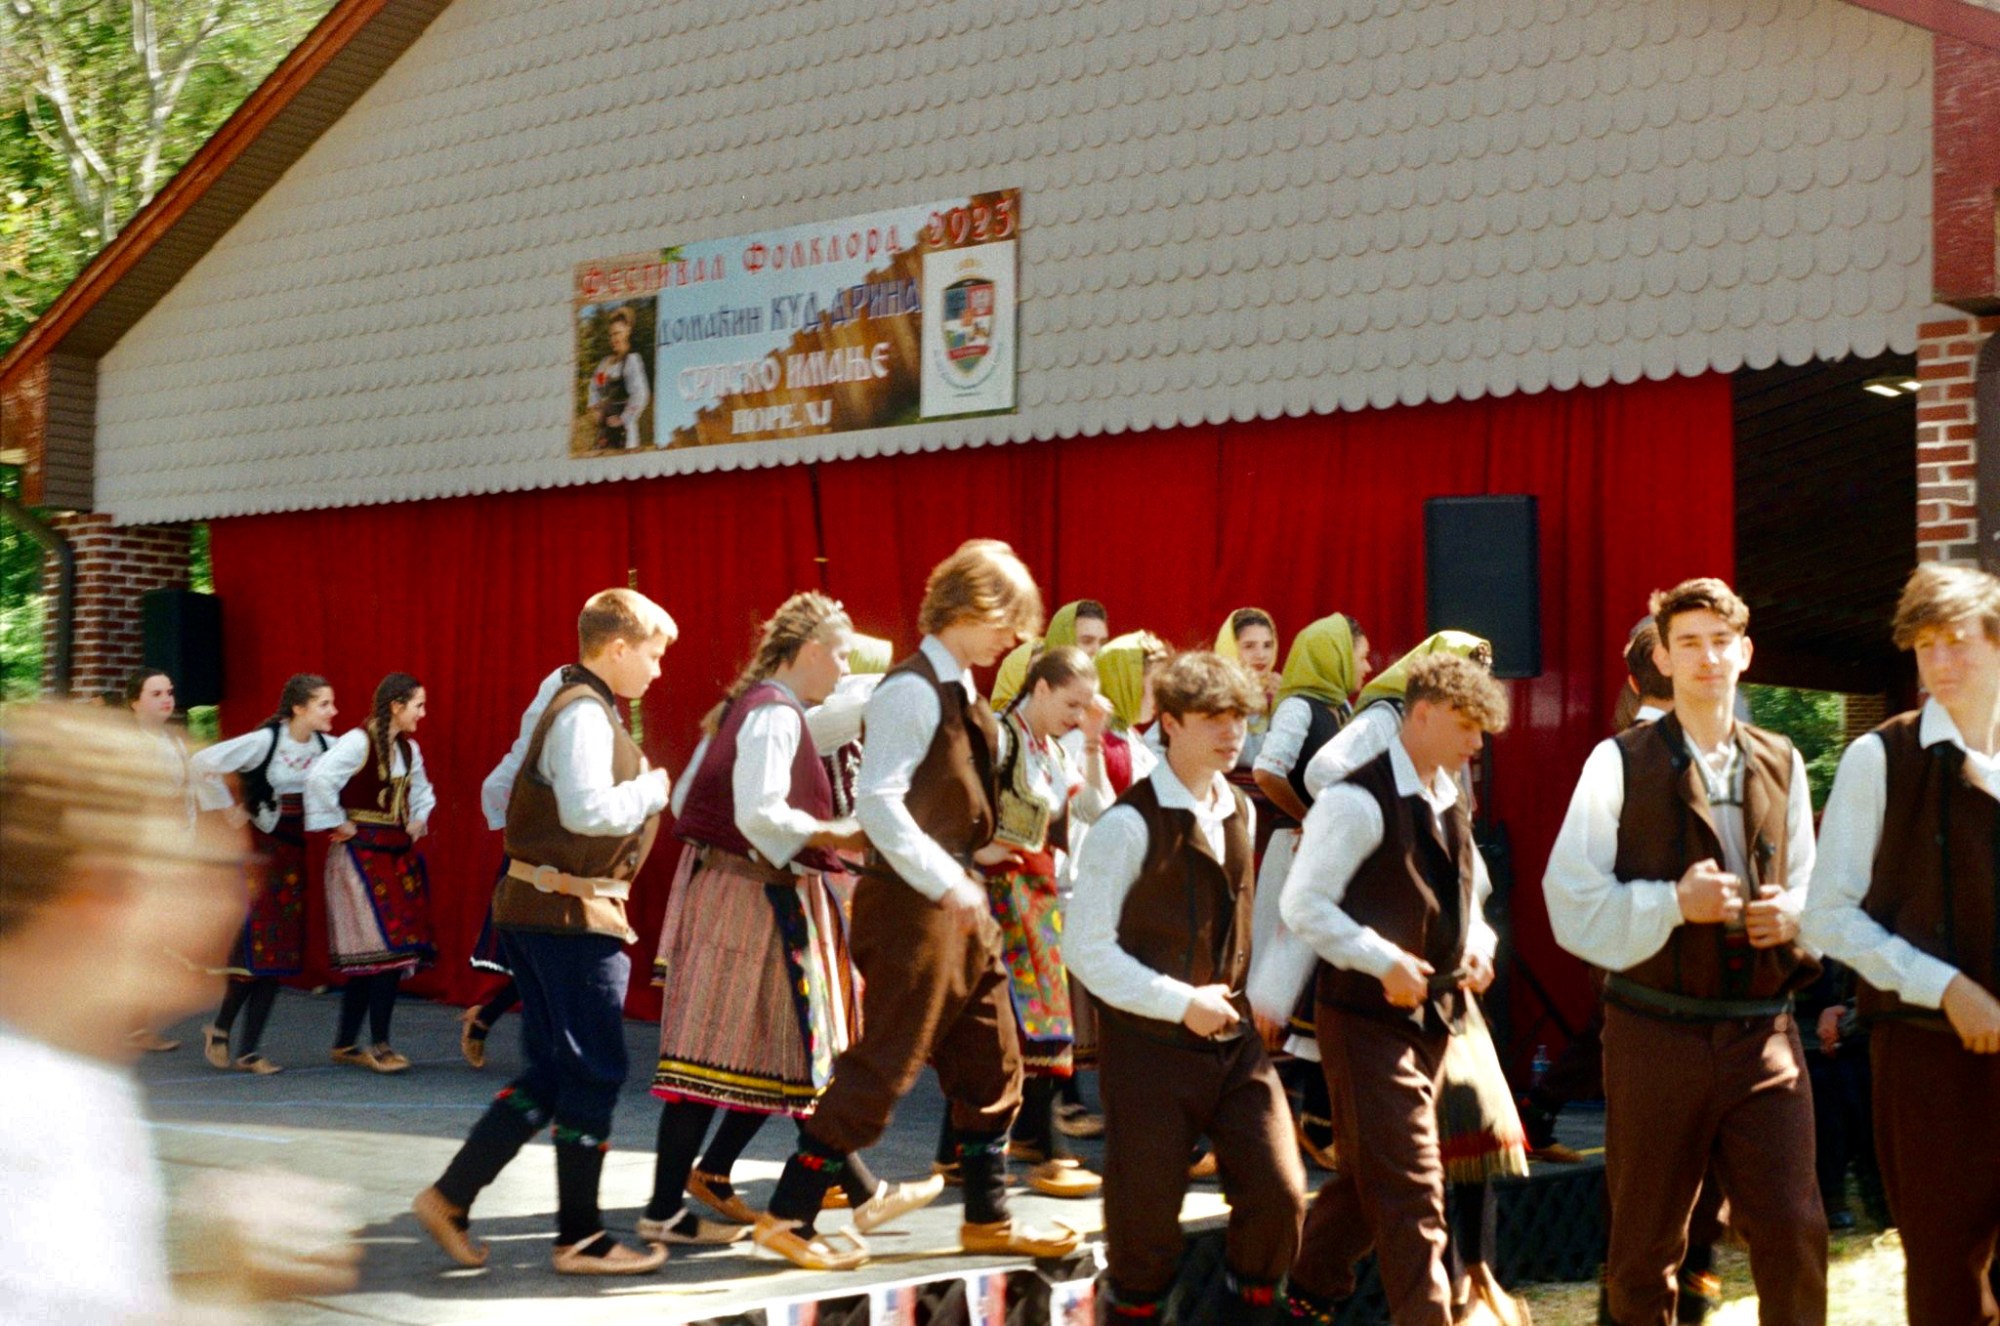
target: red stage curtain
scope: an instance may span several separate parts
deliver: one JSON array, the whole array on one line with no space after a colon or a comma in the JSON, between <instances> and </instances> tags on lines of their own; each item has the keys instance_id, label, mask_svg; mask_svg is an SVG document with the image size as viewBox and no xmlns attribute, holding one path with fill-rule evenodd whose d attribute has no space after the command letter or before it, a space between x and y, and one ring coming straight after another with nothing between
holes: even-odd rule
<instances>
[{"instance_id":1,"label":"red stage curtain","mask_svg":"<svg viewBox=\"0 0 2000 1326\"><path fill-rule=\"evenodd\" d=\"M960 541L979 534L1010 541L1037 573L1051 607L1078 596L1104 600L1115 632L1146 626L1185 646L1205 645L1228 610L1251 603L1272 611L1285 637L1327 611L1354 613L1383 662L1424 635L1422 501L1433 496L1529 492L1540 498L1545 675L1511 685L1515 725L1495 743L1495 811L1511 828L1517 860L1516 929L1520 949L1578 1015L1590 999L1582 968L1553 948L1538 882L1579 765L1607 729L1625 635L1652 589L1691 575L1733 572L1731 392L1725 375L1590 390L694 476L470 499L216 521L215 572L228 623L226 731L258 721L290 671L327 671L342 697L342 729L363 716L375 680L392 667L415 671L429 686L432 715L419 737L442 800L429 850L444 958L416 988L464 1000L482 984L464 963L484 912L500 843L478 817L477 784L507 746L536 681L573 653L573 614L591 590L634 582L674 611L683 633L643 714L648 756L679 772L695 746L696 725L749 653L756 623L793 589L820 585L844 601L862 629L911 647L924 574ZM634 1010L656 1007L645 983L676 849L659 849L639 893Z\"/></svg>"}]
</instances>

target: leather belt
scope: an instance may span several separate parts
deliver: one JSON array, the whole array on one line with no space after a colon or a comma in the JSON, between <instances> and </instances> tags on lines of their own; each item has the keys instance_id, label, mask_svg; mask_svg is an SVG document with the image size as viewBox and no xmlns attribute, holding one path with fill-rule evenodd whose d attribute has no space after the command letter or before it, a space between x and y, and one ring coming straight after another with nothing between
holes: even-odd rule
<instances>
[{"instance_id":1,"label":"leather belt","mask_svg":"<svg viewBox=\"0 0 2000 1326\"><path fill-rule=\"evenodd\" d=\"M531 885L541 892L561 894L586 899L606 898L623 901L629 897L631 882L627 880L574 876L548 866L536 866L517 860L509 860L508 877Z\"/></svg>"},{"instance_id":2,"label":"leather belt","mask_svg":"<svg viewBox=\"0 0 2000 1326\"><path fill-rule=\"evenodd\" d=\"M1708 999L1659 990L1614 973L1606 976L1604 987L1605 996L1633 1011L1678 1020L1703 1022L1772 1017L1790 1012L1794 1003L1789 996L1767 999Z\"/></svg>"},{"instance_id":3,"label":"leather belt","mask_svg":"<svg viewBox=\"0 0 2000 1326\"><path fill-rule=\"evenodd\" d=\"M787 868L773 866L765 862L715 846L702 843L700 865L705 868L711 868L767 884L780 884L795 883L799 877Z\"/></svg>"}]
</instances>

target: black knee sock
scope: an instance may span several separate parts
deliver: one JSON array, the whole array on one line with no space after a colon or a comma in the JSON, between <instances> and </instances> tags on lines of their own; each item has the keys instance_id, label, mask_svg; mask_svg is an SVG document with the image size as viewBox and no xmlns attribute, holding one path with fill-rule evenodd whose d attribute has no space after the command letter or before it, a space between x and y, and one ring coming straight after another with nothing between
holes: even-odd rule
<instances>
[{"instance_id":1,"label":"black knee sock","mask_svg":"<svg viewBox=\"0 0 2000 1326\"><path fill-rule=\"evenodd\" d=\"M238 1015L250 995L255 980L230 979L226 984L224 996L213 1024L226 1033L230 1032Z\"/></svg>"},{"instance_id":2,"label":"black knee sock","mask_svg":"<svg viewBox=\"0 0 2000 1326\"><path fill-rule=\"evenodd\" d=\"M658 1126L653 1190L645 1211L647 1219L664 1220L684 1206L686 1184L715 1111L714 1105L688 1101L671 1101L664 1104Z\"/></svg>"},{"instance_id":3,"label":"black knee sock","mask_svg":"<svg viewBox=\"0 0 2000 1326\"><path fill-rule=\"evenodd\" d=\"M759 1112L735 1110L725 1110L712 1138L702 1156L698 1167L702 1173L728 1180L736 1162L750 1143L762 1129L770 1116Z\"/></svg>"},{"instance_id":4,"label":"black knee sock","mask_svg":"<svg viewBox=\"0 0 2000 1326\"><path fill-rule=\"evenodd\" d=\"M481 1004L475 1016L476 1021L489 1029L501 1017L519 1005L520 1000L516 983L511 978ZM475 1028L473 1032L475 1039L483 1039L486 1033Z\"/></svg>"},{"instance_id":5,"label":"black knee sock","mask_svg":"<svg viewBox=\"0 0 2000 1326\"><path fill-rule=\"evenodd\" d=\"M1681 1271L1684 1276L1706 1275L1712 1272L1714 1263L1714 1249L1712 1244L1704 1243L1689 1243L1682 1265Z\"/></svg>"},{"instance_id":6,"label":"black knee sock","mask_svg":"<svg viewBox=\"0 0 2000 1326\"><path fill-rule=\"evenodd\" d=\"M565 1137L568 1130L558 1128L555 1148L559 1210L557 1240L559 1244L572 1245L603 1230L604 1226L598 1203L600 1182L606 1145L601 1139L585 1136Z\"/></svg>"},{"instance_id":7,"label":"black knee sock","mask_svg":"<svg viewBox=\"0 0 2000 1326\"><path fill-rule=\"evenodd\" d=\"M949 1106L947 1105L940 1122L939 1136L934 1159L939 1166L955 1166L958 1162L958 1148L959 1138L951 1123Z\"/></svg>"},{"instance_id":8,"label":"black knee sock","mask_svg":"<svg viewBox=\"0 0 2000 1326\"><path fill-rule=\"evenodd\" d=\"M253 1054L259 1045L279 989L277 978L259 977L250 983L243 1028L243 1034L233 1047L232 1052L238 1058Z\"/></svg>"},{"instance_id":9,"label":"black knee sock","mask_svg":"<svg viewBox=\"0 0 2000 1326\"><path fill-rule=\"evenodd\" d=\"M399 991L401 971L380 972L371 977L368 999L368 1012L373 1044L386 1044L389 1039L391 1021Z\"/></svg>"},{"instance_id":10,"label":"black knee sock","mask_svg":"<svg viewBox=\"0 0 2000 1326\"><path fill-rule=\"evenodd\" d=\"M798 1149L788 1161L767 1207L768 1213L777 1219L798 1222L801 1234L810 1235L829 1186L841 1180L847 1168L847 1157L813 1138L801 1129Z\"/></svg>"},{"instance_id":11,"label":"black knee sock","mask_svg":"<svg viewBox=\"0 0 2000 1326\"><path fill-rule=\"evenodd\" d=\"M512 1086L501 1091L483 1114L435 1186L454 1206L469 1209L477 1194L493 1181L524 1145L549 1120L547 1110Z\"/></svg>"},{"instance_id":12,"label":"black knee sock","mask_svg":"<svg viewBox=\"0 0 2000 1326\"><path fill-rule=\"evenodd\" d=\"M850 1153L845 1159L844 1167L836 1179L852 1206L858 1207L873 1197L881 1185L877 1177L857 1153Z\"/></svg>"},{"instance_id":13,"label":"black knee sock","mask_svg":"<svg viewBox=\"0 0 2000 1326\"><path fill-rule=\"evenodd\" d=\"M1491 1219L1492 1189L1488 1183L1450 1183L1449 1202L1449 1264L1455 1282L1477 1265L1488 1264L1493 1253L1494 1223Z\"/></svg>"},{"instance_id":14,"label":"black knee sock","mask_svg":"<svg viewBox=\"0 0 2000 1326\"><path fill-rule=\"evenodd\" d=\"M963 1185L964 1217L968 1224L991 1224L1009 1219L1009 1211L1006 1193L1006 1134L976 1135L961 1133L959 1159Z\"/></svg>"},{"instance_id":15,"label":"black knee sock","mask_svg":"<svg viewBox=\"0 0 2000 1326\"><path fill-rule=\"evenodd\" d=\"M1053 1125L1059 1079L1035 1076L1026 1080L1023 1087L1022 1104L1012 1129L1013 1141L1043 1160L1052 1160L1066 1153L1060 1135Z\"/></svg>"},{"instance_id":16,"label":"black knee sock","mask_svg":"<svg viewBox=\"0 0 2000 1326\"><path fill-rule=\"evenodd\" d=\"M1072 1105L1080 1107L1084 1105L1080 1088L1080 1071L1061 1081L1060 1092L1060 1099L1063 1105Z\"/></svg>"},{"instance_id":17,"label":"black knee sock","mask_svg":"<svg viewBox=\"0 0 2000 1326\"><path fill-rule=\"evenodd\" d=\"M354 1047L359 1035L362 1022L368 1010L371 989L370 978L358 976L349 979L343 989L336 1036L334 1044L337 1049Z\"/></svg>"}]
</instances>

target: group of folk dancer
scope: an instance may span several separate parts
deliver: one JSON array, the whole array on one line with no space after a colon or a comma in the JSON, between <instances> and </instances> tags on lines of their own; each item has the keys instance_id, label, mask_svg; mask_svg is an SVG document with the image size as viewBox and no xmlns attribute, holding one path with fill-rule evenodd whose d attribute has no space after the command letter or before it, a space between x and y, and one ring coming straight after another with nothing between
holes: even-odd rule
<instances>
[{"instance_id":1,"label":"group of folk dancer","mask_svg":"<svg viewBox=\"0 0 2000 1326\"><path fill-rule=\"evenodd\" d=\"M633 590L604 590L583 607L578 660L543 681L482 800L506 847L480 954L512 977L528 1066L494 1100L414 1213L455 1262L485 1264L469 1219L477 1197L540 1129L553 1129L558 1196L555 1270L575 1274L644 1274L676 1244L736 1242L816 1271L862 1266L869 1234L961 1187L964 1251L1061 1258L1081 1243L1066 1224L1030 1225L1008 1203L1010 1152L1037 1192L1105 1200L1104 1320L1158 1320L1180 1268L1180 1207L1192 1173L1215 1172L1230 1207L1225 1276L1182 1321L1332 1321L1371 1249L1398 1326L1527 1319L1492 1276L1493 1177L1525 1171L1521 1126L1478 1007L1497 960L1466 770L1508 714L1486 642L1458 631L1436 634L1371 680L1366 633L1340 613L1311 623L1278 666L1277 625L1254 607L1230 614L1212 650L1174 653L1147 632L1112 637L1100 603L1069 604L1047 628L1032 575L1004 543L974 539L934 569L924 590L918 648L877 677L851 670L859 638L838 602L808 591L778 608L677 783L647 762L616 707L645 694L678 630L666 611ZM1747 1245L1765 1326L1824 1322L1828 1231L1814 1174L1812 1102L1790 999L1829 954L1856 970L1873 1035L1879 1163L1906 1257L1915 1326L2000 1323L1989 1280L2000 1218L2000 580L1932 565L1911 576L1893 625L1930 698L1849 748L1816 841L1805 768L1788 742L1737 717L1737 683L1751 659L1747 606L1722 581L1696 578L1655 595L1644 630L1661 691L1586 762L1543 883L1557 941L1601 973L1610 1237L1603 1312L1622 1326L1682 1321L1690 1223L1706 1180ZM329 943L349 976L333 1057L386 1073L408 1067L387 1041L398 977L433 955L418 842L435 802L413 739L425 700L416 678L392 674L363 726L332 742L333 694L322 677L293 677L271 722L193 757L197 800L253 823L267 864L206 1049L216 1066L275 1072L256 1047L277 979L300 966L306 831L329 830ZM597 1189L626 1060L627 900L669 807L682 846L654 967L662 992L656 1180L633 1246L605 1230ZM919 1181L880 1181L861 1160L928 1063L949 1102L934 1173ZM796 1120L797 1144L761 1213L731 1187L731 1166L770 1115ZM1104 1144L1100 1179L1062 1141L1092 1126L1066 1085L1086 1062L1098 1071ZM1300 1148L1333 1174L1308 1205ZM1296 1123L1276 1061L1282 1050L1305 1100ZM465 1046L476 1062L490 1013L469 1010ZM992 704L977 695L973 671L999 664Z\"/></svg>"}]
</instances>

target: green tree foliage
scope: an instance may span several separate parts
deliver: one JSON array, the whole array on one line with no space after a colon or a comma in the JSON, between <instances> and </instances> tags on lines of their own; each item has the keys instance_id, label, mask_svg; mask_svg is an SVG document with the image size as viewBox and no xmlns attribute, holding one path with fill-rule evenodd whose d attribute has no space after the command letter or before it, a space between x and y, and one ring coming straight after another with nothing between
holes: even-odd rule
<instances>
[{"instance_id":1,"label":"green tree foliage","mask_svg":"<svg viewBox=\"0 0 2000 1326\"><path fill-rule=\"evenodd\" d=\"M1755 724L1784 735L1793 742L1805 762L1815 810L1823 808L1845 745L1845 700L1840 693L1748 684L1745 689Z\"/></svg>"},{"instance_id":2,"label":"green tree foliage","mask_svg":"<svg viewBox=\"0 0 2000 1326\"><path fill-rule=\"evenodd\" d=\"M43 554L39 545L8 521L0 520L0 701L32 695L39 687L42 671L42 596L38 589ZM0 466L0 492L17 499L20 493L19 472Z\"/></svg>"},{"instance_id":3,"label":"green tree foliage","mask_svg":"<svg viewBox=\"0 0 2000 1326\"><path fill-rule=\"evenodd\" d=\"M324 13L330 0L0 0L0 184L0 346L10 346L102 246L115 236Z\"/></svg>"}]
</instances>

